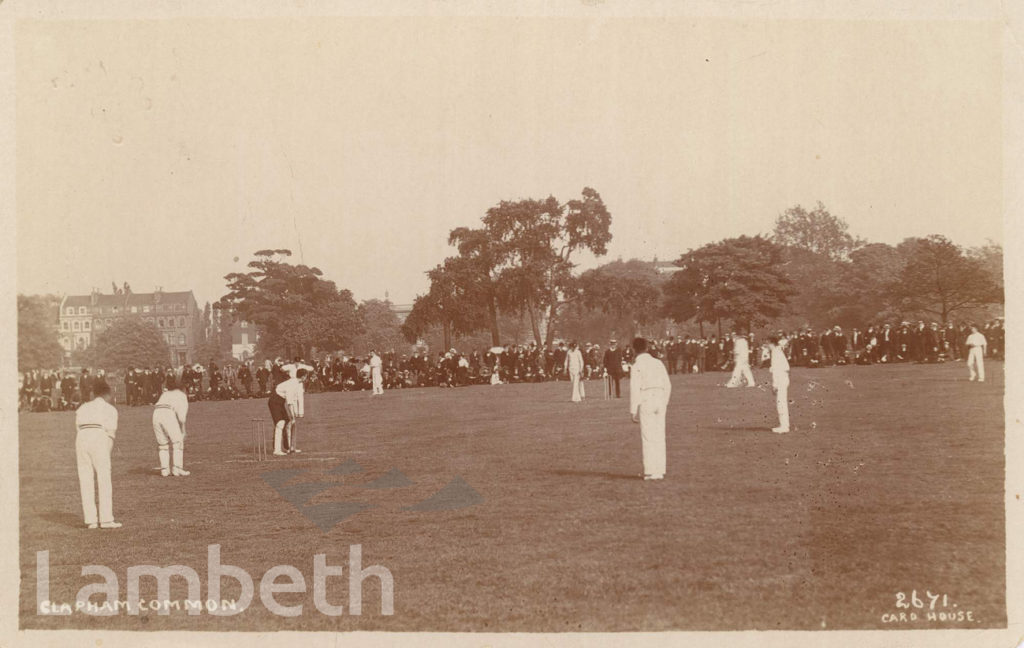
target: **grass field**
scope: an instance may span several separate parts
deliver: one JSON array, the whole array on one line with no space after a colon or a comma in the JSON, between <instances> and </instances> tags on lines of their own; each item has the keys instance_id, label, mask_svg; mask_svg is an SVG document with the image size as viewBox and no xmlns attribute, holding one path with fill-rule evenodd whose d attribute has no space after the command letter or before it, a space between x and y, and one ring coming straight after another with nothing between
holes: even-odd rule
<instances>
[{"instance_id":1,"label":"grass field","mask_svg":"<svg viewBox=\"0 0 1024 648\"><path fill-rule=\"evenodd\" d=\"M676 376L668 417L668 474L664 482L641 481L639 429L628 420L627 400L599 400L600 382L589 382L590 402L571 404L567 383L395 391L375 399L364 393L309 395L298 441L305 453L253 463L247 429L250 417L267 415L265 400L193 404L185 459L190 478L159 478L150 408L123 408L113 456L114 505L122 530L88 531L82 526L74 453L73 414L26 414L20 421L21 627L28 628L275 630L569 631L1005 627L1003 366L993 363L986 384L968 383L964 365L850 367L794 371L791 392L794 433L777 436L770 389L723 389L726 375ZM220 543L222 563L244 567L257 582L272 565L294 564L311 584L314 553L326 553L329 564L347 564L350 544L362 544L363 565L382 564L394 574L394 615L382 617L377 580L366 580L362 616L326 617L315 610L312 593L276 595L281 604L305 604L300 617L276 617L258 600L236 617L171 615L45 616L35 614L36 551L50 551L50 600L73 602L78 589L99 579L79 575L82 565L103 564L116 572L123 597L128 565L191 565L206 584L207 547ZM267 483L268 472L301 469L287 484L330 481L335 485L312 495L307 505L357 501L368 506L325 532ZM458 510L408 511L459 476L483 499ZM928 601L925 591L946 596L947 611L970 611L973 621L927 621L927 610L896 607L898 591ZM388 489L365 487L395 468L413 483ZM348 599L347 574L328 589L332 604ZM883 622L883 614L915 611L917 622ZM361 466L362 473L326 474L347 460ZM171 599L187 599L183 579L172 580ZM156 596L153 579L143 579L143 597ZM227 579L222 599L238 595Z\"/></svg>"}]
</instances>

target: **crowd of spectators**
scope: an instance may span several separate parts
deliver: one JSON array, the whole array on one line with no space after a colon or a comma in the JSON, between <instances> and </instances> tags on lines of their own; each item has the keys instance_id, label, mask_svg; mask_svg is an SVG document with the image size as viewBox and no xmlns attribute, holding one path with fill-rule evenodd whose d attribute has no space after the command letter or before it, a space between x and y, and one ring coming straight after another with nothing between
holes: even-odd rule
<instances>
[{"instance_id":1,"label":"crowd of spectators","mask_svg":"<svg viewBox=\"0 0 1024 648\"><path fill-rule=\"evenodd\" d=\"M105 378L115 390L117 403L130 406L153 405L160 396L167 377L173 375L192 401L267 397L271 388L269 359L263 363L241 362L219 366L215 361L176 368L128 368L111 376L101 371L41 370L19 374L20 411L71 410L90 398L92 381ZM969 325L901 322L844 330L838 326L816 332L809 328L788 332L786 351L792 367L821 367L846 364L933 363L966 359L965 341L970 331ZM565 363L568 343L560 342L544 349L534 343L462 352L452 349L431 354L419 348L406 355L390 351L382 354L384 389L428 387L450 388L479 384L536 382L568 379ZM650 340L649 351L665 361L670 374L732 371L734 332L718 337L681 336ZM306 384L306 392L370 390L371 382L369 358L334 354L304 363L314 368ZM584 360L583 379L601 378L605 370L605 347L598 343L579 344ZM1003 360L1004 333L1001 319L980 328L988 341L987 356ZM767 366L769 356L767 343L748 336L751 367ZM633 355L629 343L622 345L622 365L626 374Z\"/></svg>"}]
</instances>

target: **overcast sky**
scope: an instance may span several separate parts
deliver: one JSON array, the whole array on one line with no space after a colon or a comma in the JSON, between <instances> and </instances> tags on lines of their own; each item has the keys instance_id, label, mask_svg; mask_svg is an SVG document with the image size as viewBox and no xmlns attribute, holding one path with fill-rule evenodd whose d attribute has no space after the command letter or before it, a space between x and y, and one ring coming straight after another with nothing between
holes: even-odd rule
<instances>
[{"instance_id":1,"label":"overcast sky","mask_svg":"<svg viewBox=\"0 0 1024 648\"><path fill-rule=\"evenodd\" d=\"M201 303L224 294L223 274L242 269L257 248L287 248L363 300L385 295L402 304L427 288L424 272L452 252L445 244L450 228L476 224L486 209L501 200L553 195L566 202L587 185L599 191L614 217L608 258L674 258L687 249L724 237L770 231L775 217L789 206L822 201L867 239L894 243L908 236L941 233L968 247L1003 238L999 30L984 23L748 22L681 19L329 18L287 21L187 21L26 23L16 32L18 289L27 293L81 293L128 280L135 291L193 289Z\"/></svg>"}]
</instances>

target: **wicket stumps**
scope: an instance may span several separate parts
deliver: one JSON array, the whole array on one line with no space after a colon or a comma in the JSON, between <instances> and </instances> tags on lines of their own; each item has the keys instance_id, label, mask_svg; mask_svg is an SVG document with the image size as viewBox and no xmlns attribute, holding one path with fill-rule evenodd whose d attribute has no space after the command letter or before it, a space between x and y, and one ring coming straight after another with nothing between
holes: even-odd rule
<instances>
[{"instance_id":1,"label":"wicket stumps","mask_svg":"<svg viewBox=\"0 0 1024 648\"><path fill-rule=\"evenodd\" d=\"M611 382L611 378L606 372L603 377L604 389L604 399L608 401L611 397L611 389L612 387Z\"/></svg>"},{"instance_id":2,"label":"wicket stumps","mask_svg":"<svg viewBox=\"0 0 1024 648\"><path fill-rule=\"evenodd\" d=\"M266 420L259 418L252 418L250 421L251 442L255 461L263 461L267 459L267 449Z\"/></svg>"}]
</instances>

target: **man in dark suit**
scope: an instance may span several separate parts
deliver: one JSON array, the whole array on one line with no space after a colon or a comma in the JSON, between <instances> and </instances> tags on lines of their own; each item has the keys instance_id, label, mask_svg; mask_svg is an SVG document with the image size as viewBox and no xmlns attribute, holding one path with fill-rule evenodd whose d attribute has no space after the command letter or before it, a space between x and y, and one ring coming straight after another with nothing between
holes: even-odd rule
<instances>
[{"instance_id":1,"label":"man in dark suit","mask_svg":"<svg viewBox=\"0 0 1024 648\"><path fill-rule=\"evenodd\" d=\"M621 398L620 387L620 381L623 375L622 366L623 357L622 352L617 346L617 340L610 340L610 347L605 351L603 359L603 365L610 379L614 383L615 397Z\"/></svg>"}]
</instances>

